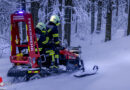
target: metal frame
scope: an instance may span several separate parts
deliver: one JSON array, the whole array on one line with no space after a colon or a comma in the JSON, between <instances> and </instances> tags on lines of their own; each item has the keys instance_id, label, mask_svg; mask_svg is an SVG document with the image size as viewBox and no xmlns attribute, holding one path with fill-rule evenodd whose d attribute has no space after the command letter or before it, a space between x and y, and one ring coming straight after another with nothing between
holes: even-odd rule
<instances>
[{"instance_id":1,"label":"metal frame","mask_svg":"<svg viewBox=\"0 0 130 90\"><path fill-rule=\"evenodd\" d=\"M21 13L15 12L17 13L12 14L11 17L11 53L10 60L12 63L20 65L21 64L27 64L31 65L32 68L38 67L37 62L37 60L40 56L38 45L36 36L34 27L33 23L32 16L31 14L25 12ZM26 26L27 34L27 44L24 44L20 43L20 39L19 30L18 23L20 22L25 22ZM27 48L28 50L28 56L20 55L19 56L16 52L16 47L19 48L19 54L21 53L20 48ZM37 52L34 50L37 49Z\"/></svg>"}]
</instances>

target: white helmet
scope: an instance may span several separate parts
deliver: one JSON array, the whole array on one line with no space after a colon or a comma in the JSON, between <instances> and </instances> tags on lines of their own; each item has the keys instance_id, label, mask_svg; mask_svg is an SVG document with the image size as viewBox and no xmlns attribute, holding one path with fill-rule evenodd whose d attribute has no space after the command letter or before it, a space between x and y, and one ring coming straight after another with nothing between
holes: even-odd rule
<instances>
[{"instance_id":1,"label":"white helmet","mask_svg":"<svg viewBox=\"0 0 130 90\"><path fill-rule=\"evenodd\" d=\"M46 25L44 23L40 22L36 25L36 29L37 28L41 30L46 29Z\"/></svg>"},{"instance_id":2,"label":"white helmet","mask_svg":"<svg viewBox=\"0 0 130 90\"><path fill-rule=\"evenodd\" d=\"M58 26L60 23L60 18L56 15L52 15L50 18L50 22L52 22Z\"/></svg>"}]
</instances>

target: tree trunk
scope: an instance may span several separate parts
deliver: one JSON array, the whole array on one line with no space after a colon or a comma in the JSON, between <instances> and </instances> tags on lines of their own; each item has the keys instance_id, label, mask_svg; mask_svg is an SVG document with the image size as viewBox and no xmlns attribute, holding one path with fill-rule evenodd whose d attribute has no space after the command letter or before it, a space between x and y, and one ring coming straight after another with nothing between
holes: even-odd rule
<instances>
[{"instance_id":1,"label":"tree trunk","mask_svg":"<svg viewBox=\"0 0 130 90\"><path fill-rule=\"evenodd\" d=\"M26 28L26 24L24 23L22 23L22 38L24 42L26 39L26 31L27 33ZM21 0L22 8L23 11L26 11L26 1L25 0Z\"/></svg>"},{"instance_id":2,"label":"tree trunk","mask_svg":"<svg viewBox=\"0 0 130 90\"><path fill-rule=\"evenodd\" d=\"M109 0L108 3L107 8L107 12L106 25L106 29L105 42L111 40L111 31L112 17L112 4L111 0Z\"/></svg>"},{"instance_id":3,"label":"tree trunk","mask_svg":"<svg viewBox=\"0 0 130 90\"><path fill-rule=\"evenodd\" d=\"M96 33L100 33L101 32L101 28L102 16L102 1L98 1L98 9L97 22L97 26Z\"/></svg>"},{"instance_id":4,"label":"tree trunk","mask_svg":"<svg viewBox=\"0 0 130 90\"><path fill-rule=\"evenodd\" d=\"M78 16L76 16L76 28L75 33L79 32L78 31Z\"/></svg>"},{"instance_id":5,"label":"tree trunk","mask_svg":"<svg viewBox=\"0 0 130 90\"><path fill-rule=\"evenodd\" d=\"M53 10L52 6L54 2L52 1L54 0L48 0L48 4L47 15L47 22L50 18L51 14L53 11L51 10Z\"/></svg>"},{"instance_id":6,"label":"tree trunk","mask_svg":"<svg viewBox=\"0 0 130 90\"><path fill-rule=\"evenodd\" d=\"M66 37L64 37L67 41L68 42L68 46L70 46L71 32L71 19L72 7L71 9L72 4L72 0L65 0L65 35L64 36Z\"/></svg>"},{"instance_id":7,"label":"tree trunk","mask_svg":"<svg viewBox=\"0 0 130 90\"><path fill-rule=\"evenodd\" d=\"M38 18L38 11L40 7L40 3L37 1L33 2L31 2L31 12L34 24L34 26L35 28L37 24L39 19Z\"/></svg>"},{"instance_id":8,"label":"tree trunk","mask_svg":"<svg viewBox=\"0 0 130 90\"><path fill-rule=\"evenodd\" d=\"M129 7L128 20L128 24L127 35L130 35L130 0L129 3Z\"/></svg>"},{"instance_id":9,"label":"tree trunk","mask_svg":"<svg viewBox=\"0 0 130 90\"><path fill-rule=\"evenodd\" d=\"M62 40L62 16L60 16L61 24L59 26L59 30L60 40ZM63 0L59 0L59 5L60 3L59 7L61 13L62 12L63 4Z\"/></svg>"},{"instance_id":10,"label":"tree trunk","mask_svg":"<svg viewBox=\"0 0 130 90\"><path fill-rule=\"evenodd\" d=\"M92 0L91 5L91 35L94 31L95 27L95 5L94 4L95 0Z\"/></svg>"},{"instance_id":11,"label":"tree trunk","mask_svg":"<svg viewBox=\"0 0 130 90\"><path fill-rule=\"evenodd\" d=\"M128 13L128 6L129 0L125 0L126 2L125 13Z\"/></svg>"},{"instance_id":12,"label":"tree trunk","mask_svg":"<svg viewBox=\"0 0 130 90\"><path fill-rule=\"evenodd\" d=\"M120 1L116 0L116 16L118 16L118 12L119 6L119 2Z\"/></svg>"}]
</instances>

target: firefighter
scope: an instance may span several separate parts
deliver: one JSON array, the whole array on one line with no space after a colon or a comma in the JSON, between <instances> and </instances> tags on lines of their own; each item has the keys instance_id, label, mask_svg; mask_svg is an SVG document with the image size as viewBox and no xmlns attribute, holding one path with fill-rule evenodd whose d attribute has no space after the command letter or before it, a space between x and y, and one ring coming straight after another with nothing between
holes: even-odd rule
<instances>
[{"instance_id":1,"label":"firefighter","mask_svg":"<svg viewBox=\"0 0 130 90\"><path fill-rule=\"evenodd\" d=\"M43 51L46 47L49 40L49 39L46 29L46 25L44 23L40 22L36 25L36 28L35 28L37 39L39 48L40 54L43 54Z\"/></svg>"},{"instance_id":2,"label":"firefighter","mask_svg":"<svg viewBox=\"0 0 130 90\"><path fill-rule=\"evenodd\" d=\"M60 44L58 31L58 27L60 24L60 18L56 15L52 15L50 18L49 23L47 25L47 30L49 38L49 42L48 42L50 46L51 50L46 51L46 53L52 53L50 54L52 57L51 68L55 68L53 69L58 68L59 62L59 50L56 48L60 47Z\"/></svg>"}]
</instances>

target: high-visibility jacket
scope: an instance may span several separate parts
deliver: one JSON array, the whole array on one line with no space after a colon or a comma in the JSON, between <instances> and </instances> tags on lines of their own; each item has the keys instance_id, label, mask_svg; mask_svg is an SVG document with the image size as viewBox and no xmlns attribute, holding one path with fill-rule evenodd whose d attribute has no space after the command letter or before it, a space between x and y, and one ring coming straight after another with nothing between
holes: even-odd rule
<instances>
[{"instance_id":1,"label":"high-visibility jacket","mask_svg":"<svg viewBox=\"0 0 130 90\"><path fill-rule=\"evenodd\" d=\"M41 52L41 49L47 45L49 40L48 34L46 30L41 30L43 31L39 30L38 29L37 27L35 30L36 31L38 43L39 49Z\"/></svg>"},{"instance_id":2,"label":"high-visibility jacket","mask_svg":"<svg viewBox=\"0 0 130 90\"><path fill-rule=\"evenodd\" d=\"M47 26L47 31L49 38L49 43L54 43L52 44L59 45L60 44L58 31L57 27L54 23L50 22L49 22Z\"/></svg>"}]
</instances>

